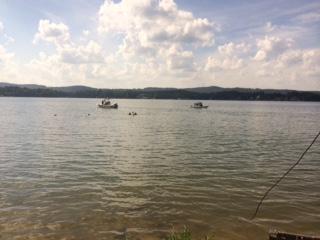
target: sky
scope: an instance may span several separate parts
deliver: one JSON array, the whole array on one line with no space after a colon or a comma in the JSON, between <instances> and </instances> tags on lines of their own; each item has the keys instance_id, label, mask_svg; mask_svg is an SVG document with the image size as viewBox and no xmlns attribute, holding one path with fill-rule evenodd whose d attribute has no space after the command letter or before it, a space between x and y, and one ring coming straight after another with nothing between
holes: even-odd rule
<instances>
[{"instance_id":1,"label":"sky","mask_svg":"<svg viewBox=\"0 0 320 240\"><path fill-rule=\"evenodd\" d=\"M84 85L103 88L176 87L180 88L210 86L285 89L308 90L320 90L320 1L314 0L181 0L0 0L0 82L40 84L50 86Z\"/></svg>"}]
</instances>

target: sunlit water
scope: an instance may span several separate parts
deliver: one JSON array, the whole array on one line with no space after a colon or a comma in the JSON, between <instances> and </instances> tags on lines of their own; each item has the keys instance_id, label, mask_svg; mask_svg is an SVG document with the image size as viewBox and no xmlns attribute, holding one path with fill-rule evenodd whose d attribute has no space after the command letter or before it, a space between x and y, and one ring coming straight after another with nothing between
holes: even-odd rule
<instances>
[{"instance_id":1,"label":"sunlit water","mask_svg":"<svg viewBox=\"0 0 320 240\"><path fill-rule=\"evenodd\" d=\"M216 239L267 239L268 230L274 229L307 234L320 234L320 140L314 145L298 167L269 195L255 221L250 220L259 199L264 192L299 156L320 129L320 103L205 101L210 107L206 110L198 110L190 108L192 101L146 100L117 100L120 106L118 110L96 109L97 99L88 99L0 98L0 239L126 239L163 239L173 228L179 230L185 225L191 229L193 235L198 239L206 234L214 235ZM127 114L133 110L139 114L133 118Z\"/></svg>"}]
</instances>

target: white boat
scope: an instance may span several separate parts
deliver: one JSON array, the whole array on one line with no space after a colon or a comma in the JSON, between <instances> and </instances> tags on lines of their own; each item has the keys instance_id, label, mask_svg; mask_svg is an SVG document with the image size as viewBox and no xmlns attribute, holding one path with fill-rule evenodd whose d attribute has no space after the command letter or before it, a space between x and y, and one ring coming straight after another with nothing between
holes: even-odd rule
<instances>
[{"instance_id":1,"label":"white boat","mask_svg":"<svg viewBox=\"0 0 320 240\"><path fill-rule=\"evenodd\" d=\"M117 103L111 104L110 100L106 99L103 99L101 103L98 104L99 109L100 108L109 109L116 109L118 108L118 104Z\"/></svg>"},{"instance_id":2,"label":"white boat","mask_svg":"<svg viewBox=\"0 0 320 240\"><path fill-rule=\"evenodd\" d=\"M204 108L208 108L208 106L205 106L201 103L203 102L197 102L195 103L190 107L200 109Z\"/></svg>"}]
</instances>

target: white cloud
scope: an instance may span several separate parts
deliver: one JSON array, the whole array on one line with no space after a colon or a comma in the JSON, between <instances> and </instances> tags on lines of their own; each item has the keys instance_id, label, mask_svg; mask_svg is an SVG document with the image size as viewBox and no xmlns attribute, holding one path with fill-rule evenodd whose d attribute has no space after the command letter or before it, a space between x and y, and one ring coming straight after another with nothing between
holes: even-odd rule
<instances>
[{"instance_id":1,"label":"white cloud","mask_svg":"<svg viewBox=\"0 0 320 240\"><path fill-rule=\"evenodd\" d=\"M35 42L41 40L49 42L55 44L57 53L56 54L57 59L64 63L75 64L81 64L88 63L86 64L96 63L100 63L104 62L103 51L101 46L96 42L91 40L87 44L83 45L79 45L73 42L71 39L68 26L62 23L55 23L48 20L39 20L39 26L38 31L35 36L34 39ZM88 34L90 32L84 32Z\"/></svg>"},{"instance_id":2,"label":"white cloud","mask_svg":"<svg viewBox=\"0 0 320 240\"><path fill-rule=\"evenodd\" d=\"M195 66L193 53L190 51L184 51L180 49L179 45L175 46L173 46L164 53L165 55L166 63L169 70L176 70L193 71L195 70Z\"/></svg>"},{"instance_id":3,"label":"white cloud","mask_svg":"<svg viewBox=\"0 0 320 240\"><path fill-rule=\"evenodd\" d=\"M0 73L1 71L0 77L0 81L7 82L11 82L16 80L17 78L17 71L18 67L16 63L15 62L15 54L11 52L8 52L8 51L4 46L0 44Z\"/></svg>"},{"instance_id":4,"label":"white cloud","mask_svg":"<svg viewBox=\"0 0 320 240\"><path fill-rule=\"evenodd\" d=\"M251 65L256 66L251 71L256 73L257 79L264 79L274 84L280 88L304 89L315 90L320 90L320 83L319 79L320 75L320 48L315 49L289 49L280 54L277 58L271 59L268 61L253 61Z\"/></svg>"},{"instance_id":5,"label":"white cloud","mask_svg":"<svg viewBox=\"0 0 320 240\"><path fill-rule=\"evenodd\" d=\"M309 49L303 50L300 49L296 50L290 50L286 52L285 52L281 55L279 57L276 61L276 66L283 69L290 69L290 71L296 71L301 73L300 75L302 74L307 75L311 75L315 76L320 77L320 49Z\"/></svg>"},{"instance_id":6,"label":"white cloud","mask_svg":"<svg viewBox=\"0 0 320 240\"><path fill-rule=\"evenodd\" d=\"M273 36L269 37L270 36L266 36L262 39L257 39L257 44L258 50L254 58L254 60L260 61L267 60L268 60L277 56L283 52L291 47L292 47L293 41L293 40L289 38L285 38L285 39Z\"/></svg>"},{"instance_id":7,"label":"white cloud","mask_svg":"<svg viewBox=\"0 0 320 240\"><path fill-rule=\"evenodd\" d=\"M307 49L303 49L295 47L291 38L272 36L266 36L262 39L257 39L257 51L253 59L255 61L250 63L256 67L250 71L256 71L258 77L268 78L272 77L273 81L277 81L284 85L293 86L290 88L297 88L303 86L302 82L308 81L308 87L314 86L318 89L320 88L320 48Z\"/></svg>"},{"instance_id":8,"label":"white cloud","mask_svg":"<svg viewBox=\"0 0 320 240\"><path fill-rule=\"evenodd\" d=\"M278 59L277 60L278 64L276 65L279 67L287 67L295 65L300 64L303 62L303 51L299 49L300 50L289 50L280 55Z\"/></svg>"},{"instance_id":9,"label":"white cloud","mask_svg":"<svg viewBox=\"0 0 320 240\"><path fill-rule=\"evenodd\" d=\"M241 59L237 57L234 56L234 57L223 58L221 59L213 57L209 56L211 57L208 57L205 67L205 70L209 71L213 70L234 70L238 69L242 67L244 63L243 59Z\"/></svg>"},{"instance_id":10,"label":"white cloud","mask_svg":"<svg viewBox=\"0 0 320 240\"><path fill-rule=\"evenodd\" d=\"M61 61L65 62L66 63L76 64L91 63L99 63L104 62L104 58L102 54L102 50L101 46L97 43L93 41L89 41L86 45L74 46L69 45L61 48L58 48L58 53L60 57Z\"/></svg>"},{"instance_id":11,"label":"white cloud","mask_svg":"<svg viewBox=\"0 0 320 240\"><path fill-rule=\"evenodd\" d=\"M204 67L204 73L201 77L214 80L218 85L231 86L270 88L306 89L313 90L320 89L320 48L308 49L301 49L294 46L293 41L289 38L284 38L272 36L262 38L258 38L256 46L245 42L239 43L230 42L217 47L217 51L213 53L206 59ZM263 53L263 57L258 58L260 53ZM250 38L246 41L250 42Z\"/></svg>"},{"instance_id":12,"label":"white cloud","mask_svg":"<svg viewBox=\"0 0 320 240\"><path fill-rule=\"evenodd\" d=\"M230 42L223 45L218 46L218 50L220 54L228 56L231 56L236 54L239 55L244 54L249 52L251 47L250 45L243 42L238 44L232 43L234 42Z\"/></svg>"},{"instance_id":13,"label":"white cloud","mask_svg":"<svg viewBox=\"0 0 320 240\"><path fill-rule=\"evenodd\" d=\"M132 33L136 34L140 42L149 45L160 43L173 43L194 44L198 46L211 46L214 42L214 36L215 24L204 18L195 18L191 12L180 10L173 0L123 0L118 3L111 1L106 1L101 7L99 13L99 26L98 30L102 33L109 32L115 32L127 34Z\"/></svg>"},{"instance_id":14,"label":"white cloud","mask_svg":"<svg viewBox=\"0 0 320 240\"><path fill-rule=\"evenodd\" d=\"M318 68L319 72L320 70L320 48L316 49L308 50L304 51L303 57L304 63L308 66L312 67L313 68Z\"/></svg>"},{"instance_id":15,"label":"white cloud","mask_svg":"<svg viewBox=\"0 0 320 240\"><path fill-rule=\"evenodd\" d=\"M39 21L38 30L34 38L33 43L36 43L40 41L40 40L48 42L53 43L58 46L63 45L69 43L70 39L70 35L68 26L67 26L63 23L53 23L46 19L47 20L41 20Z\"/></svg>"},{"instance_id":16,"label":"white cloud","mask_svg":"<svg viewBox=\"0 0 320 240\"><path fill-rule=\"evenodd\" d=\"M3 32L4 28L4 26L2 22L0 20L0 33Z\"/></svg>"},{"instance_id":17,"label":"white cloud","mask_svg":"<svg viewBox=\"0 0 320 240\"><path fill-rule=\"evenodd\" d=\"M188 73L196 70L196 66L194 53L197 48L213 46L214 40L214 34L216 27L214 23L204 18L197 18L190 12L179 9L176 3L172 0L124 0L117 2L106 0L99 10L99 22L98 31L102 34L112 34L117 33L124 37L122 43L119 47L118 57L122 58L127 62L131 62L135 64L127 64L126 66L133 69L126 71L134 71L138 69L146 69L151 62L155 69L152 72L153 78L156 71L158 76L165 75L178 76L180 77L183 72ZM144 78L144 73L140 76L136 76L136 78ZM140 74L139 70L136 74Z\"/></svg>"},{"instance_id":18,"label":"white cloud","mask_svg":"<svg viewBox=\"0 0 320 240\"><path fill-rule=\"evenodd\" d=\"M244 67L245 63L244 59L249 53L251 49L250 45L243 42L238 44L231 42L230 42L223 45L218 46L218 51L207 58L204 68L207 71L231 70L235 70Z\"/></svg>"},{"instance_id":19,"label":"white cloud","mask_svg":"<svg viewBox=\"0 0 320 240\"><path fill-rule=\"evenodd\" d=\"M62 62L60 58L57 54L53 55L48 55L44 53L40 53L38 58L32 59L29 63L24 66L24 72L26 73L27 81L37 83L42 83L51 86L75 84L74 78L76 81L79 84L83 83L85 74L80 69L80 65L68 64Z\"/></svg>"},{"instance_id":20,"label":"white cloud","mask_svg":"<svg viewBox=\"0 0 320 240\"><path fill-rule=\"evenodd\" d=\"M0 64L2 65L7 63L13 59L14 55L13 53L6 52L8 51L3 47L5 46L0 45Z\"/></svg>"},{"instance_id":21,"label":"white cloud","mask_svg":"<svg viewBox=\"0 0 320 240\"><path fill-rule=\"evenodd\" d=\"M90 33L90 31L88 30L83 30L82 33L84 36L88 37Z\"/></svg>"}]
</instances>

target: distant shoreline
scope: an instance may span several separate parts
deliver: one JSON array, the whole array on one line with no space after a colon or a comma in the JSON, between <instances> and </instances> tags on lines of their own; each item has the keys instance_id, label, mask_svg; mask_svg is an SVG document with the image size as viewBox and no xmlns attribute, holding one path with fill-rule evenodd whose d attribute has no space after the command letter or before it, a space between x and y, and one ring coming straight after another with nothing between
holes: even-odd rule
<instances>
[{"instance_id":1,"label":"distant shoreline","mask_svg":"<svg viewBox=\"0 0 320 240\"><path fill-rule=\"evenodd\" d=\"M320 91L308 91L286 90L264 89L236 88L223 88L214 86L210 87L188 88L181 89L173 88L154 88L132 89L100 89L83 86L57 87L49 87L38 85L29 84L25 85L12 84L8 83L0 83L0 97L37 97L60 98L101 98L130 99L151 99L186 100L225 100L248 101L285 101L320 102Z\"/></svg>"},{"instance_id":2,"label":"distant shoreline","mask_svg":"<svg viewBox=\"0 0 320 240\"><path fill-rule=\"evenodd\" d=\"M315 103L319 105L320 101L305 101L295 100L297 101L289 100L235 100L229 99L231 100L215 99L163 99L133 98L112 98L110 99L125 100L148 100L167 101L171 100L180 101L213 101L220 102L218 101L225 102L267 102L284 103L288 102L295 103ZM0 96L0 100L2 98L28 98L33 99L31 98L38 99L87 99L95 99L100 101L100 100L104 98L90 97L55 97L35 96Z\"/></svg>"}]
</instances>

